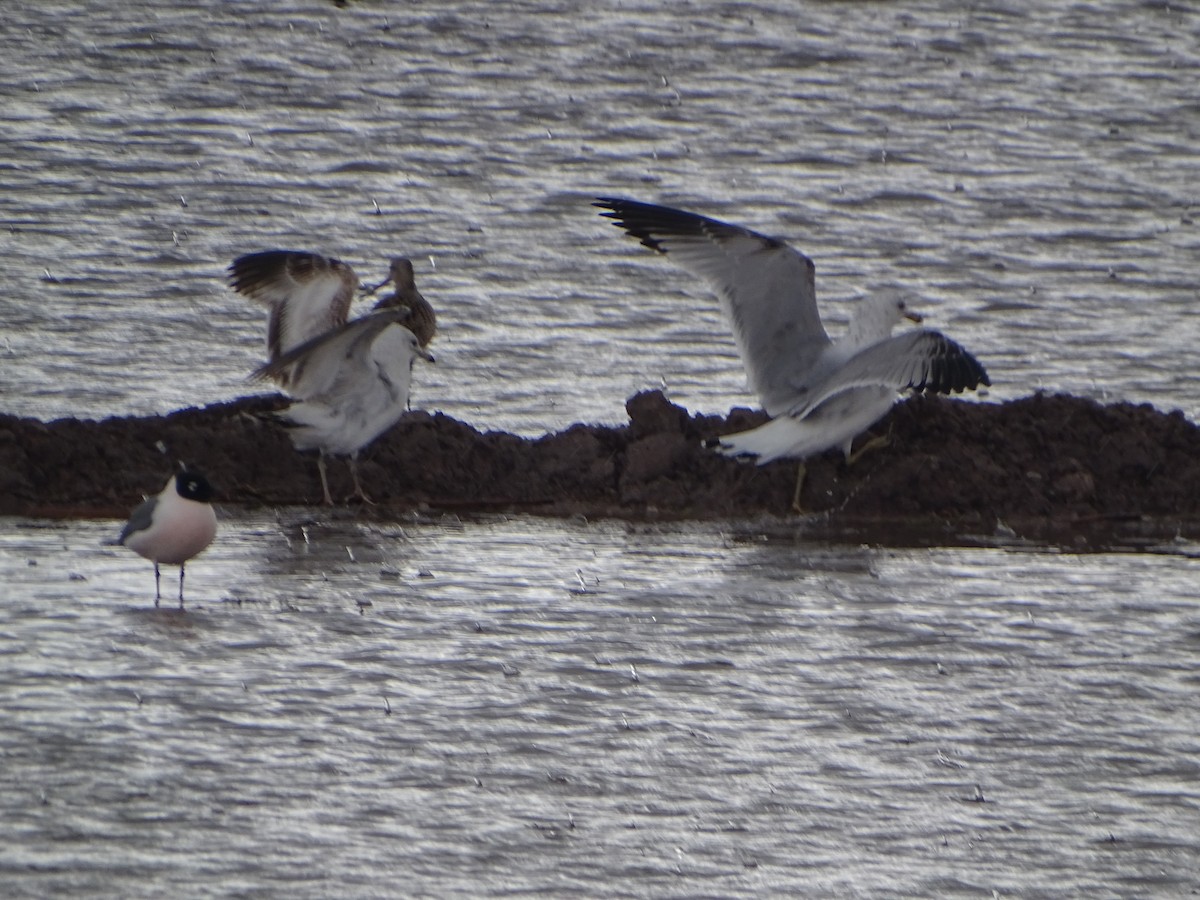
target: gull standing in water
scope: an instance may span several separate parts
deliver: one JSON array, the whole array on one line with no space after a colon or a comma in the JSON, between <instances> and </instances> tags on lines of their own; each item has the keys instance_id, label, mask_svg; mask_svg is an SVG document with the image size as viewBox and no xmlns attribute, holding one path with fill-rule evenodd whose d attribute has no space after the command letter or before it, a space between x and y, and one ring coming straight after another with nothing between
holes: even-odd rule
<instances>
[{"instance_id":1,"label":"gull standing in water","mask_svg":"<svg viewBox=\"0 0 1200 900\"><path fill-rule=\"evenodd\" d=\"M417 356L434 361L427 348L437 331L435 310L417 289L411 260L401 257L392 258L386 280L362 291L372 295L391 282L395 292L379 300L372 312L348 323L349 310L360 281L350 266L340 260L305 251L270 250L239 256L229 268L229 285L237 292L263 303L269 310L267 345L269 361L252 374L253 379L271 379L296 400L282 416L294 427L291 438L298 450L317 449L324 501L332 505L324 457L328 454L347 455L357 497L369 502L357 473L357 452L392 426L409 407L412 366Z\"/></svg>"},{"instance_id":2,"label":"gull standing in water","mask_svg":"<svg viewBox=\"0 0 1200 900\"><path fill-rule=\"evenodd\" d=\"M156 586L155 607L159 606L161 597L159 563L180 566L179 593L179 608L184 608L184 570L186 562L199 554L211 544L217 532L216 516L210 502L213 491L207 479L197 471L185 469L172 477L158 495L146 499L132 512L117 541L154 563Z\"/></svg>"},{"instance_id":3,"label":"gull standing in water","mask_svg":"<svg viewBox=\"0 0 1200 900\"><path fill-rule=\"evenodd\" d=\"M825 330L816 304L815 266L809 258L783 242L731 224L684 211L620 198L598 198L595 204L631 236L710 282L730 323L749 380L772 420L760 427L717 439L715 446L726 455L756 457L759 465L783 457L804 459L832 448L841 448L850 462L853 439L889 412L901 391L955 393L991 383L984 369L968 351L939 332L924 328L893 337L892 330L903 318L921 321L896 294L880 294L861 300L844 337L832 342ZM792 505L798 510L805 468L802 461Z\"/></svg>"}]
</instances>

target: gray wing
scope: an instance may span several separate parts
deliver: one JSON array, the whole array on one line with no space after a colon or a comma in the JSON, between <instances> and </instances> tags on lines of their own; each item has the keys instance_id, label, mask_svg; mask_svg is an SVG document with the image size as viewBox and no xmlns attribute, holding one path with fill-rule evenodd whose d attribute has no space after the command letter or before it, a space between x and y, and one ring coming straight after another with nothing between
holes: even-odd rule
<instances>
[{"instance_id":1,"label":"gray wing","mask_svg":"<svg viewBox=\"0 0 1200 900\"><path fill-rule=\"evenodd\" d=\"M123 545L128 538L137 532L146 530L150 527L158 501L158 496L151 496L145 500L134 509L129 519L122 530L118 538L118 543Z\"/></svg>"},{"instance_id":2,"label":"gray wing","mask_svg":"<svg viewBox=\"0 0 1200 900\"><path fill-rule=\"evenodd\" d=\"M618 198L598 198L593 205L609 211L603 213L644 245L671 258L683 268L704 278L713 286L732 327L740 355L752 385L769 414L778 415L794 400L796 388L830 341L822 324L815 298L815 267L811 260L782 241L731 224L684 211Z\"/></svg>"},{"instance_id":3,"label":"gray wing","mask_svg":"<svg viewBox=\"0 0 1200 900\"><path fill-rule=\"evenodd\" d=\"M309 399L324 393L330 389L345 366L360 364L365 360L374 339L388 326L402 321L410 314L406 308L389 308L370 313L309 340L258 369L250 375L251 380L274 380L287 383L291 395L303 399Z\"/></svg>"},{"instance_id":4,"label":"gray wing","mask_svg":"<svg viewBox=\"0 0 1200 900\"><path fill-rule=\"evenodd\" d=\"M336 259L305 251L270 250L239 256L229 267L229 283L232 289L270 308L267 343L269 359L274 360L304 342L346 322L359 281L351 267Z\"/></svg>"},{"instance_id":5,"label":"gray wing","mask_svg":"<svg viewBox=\"0 0 1200 900\"><path fill-rule=\"evenodd\" d=\"M790 416L801 417L834 395L859 387L890 387L898 391L911 389L917 392L956 393L991 383L984 368L975 357L959 344L934 330L920 329L889 338L863 349L825 379L803 391L788 412Z\"/></svg>"},{"instance_id":6,"label":"gray wing","mask_svg":"<svg viewBox=\"0 0 1200 900\"><path fill-rule=\"evenodd\" d=\"M365 348L363 360L353 362L342 369L329 387L317 398L319 402L339 410L349 422L360 418L376 420L389 409L398 415L407 408L411 387L413 365L418 346L418 338L404 326L393 328L386 325L383 330L361 345Z\"/></svg>"}]
</instances>

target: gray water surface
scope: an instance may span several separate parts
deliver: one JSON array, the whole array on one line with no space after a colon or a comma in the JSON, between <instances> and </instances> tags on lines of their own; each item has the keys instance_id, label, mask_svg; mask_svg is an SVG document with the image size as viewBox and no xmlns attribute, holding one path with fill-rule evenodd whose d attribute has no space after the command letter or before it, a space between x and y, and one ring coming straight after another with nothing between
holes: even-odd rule
<instances>
[{"instance_id":1,"label":"gray water surface","mask_svg":"<svg viewBox=\"0 0 1200 900\"><path fill-rule=\"evenodd\" d=\"M188 612L153 608L151 565L110 542L120 522L0 521L0 893L10 897L649 896L1191 897L1200 889L1200 733L1195 546L1177 542L1136 554L1070 555L1026 545L894 550L814 544L782 524L644 526L579 521L418 519L389 527L319 510L252 515L222 509L219 540L188 568ZM859 292L900 282L921 312L984 361L998 401L1045 389L1200 413L1195 386L1200 20L1193 6L1138 2L948 3L361 2L200 0L191 4L42 0L6 4L0 23L0 411L44 418L156 413L243 396L262 356L263 314L223 286L223 269L236 254L280 245L337 254L374 281L392 254L408 254L440 319L436 366L418 368L413 405L530 436L581 422L623 423L626 397L652 387L695 412L754 405L725 325L706 286L622 236L587 205L597 193L675 204L786 237L814 258L833 331Z\"/></svg>"},{"instance_id":2,"label":"gray water surface","mask_svg":"<svg viewBox=\"0 0 1200 900\"><path fill-rule=\"evenodd\" d=\"M577 422L623 422L626 397L661 384L673 400L706 413L753 403L727 330L705 285L622 236L587 205L597 193L676 203L788 238L815 259L828 317L836 327L859 292L896 282L914 291L914 304L986 363L999 400L1047 389L1200 412L1193 384L1196 288L1200 17L1190 5L1041 3L1036 16L1008 3L662 3L362 2L340 11L332 3L210 0L184 5L44 0L10 7L0 23L0 173L0 244L1 390L6 411L45 417L160 412L248 393L244 378L262 359L263 313L223 286L223 269L236 254L279 245L337 254L374 280L394 253L415 257L419 282L442 318L438 366L420 369L414 401L482 426L538 434Z\"/></svg>"},{"instance_id":3,"label":"gray water surface","mask_svg":"<svg viewBox=\"0 0 1200 900\"><path fill-rule=\"evenodd\" d=\"M288 517L227 517L219 543L189 567L189 612L152 608L150 564L102 544L118 523L19 524L0 540L0 575L17 593L0 608L5 701L0 711L0 809L4 809L0 872L8 895L221 896L555 895L1184 896L1200 888L1200 763L1194 546L1158 555L1066 555L997 549L896 550L814 546L758 531L506 520L420 522L399 527L317 521L298 512Z\"/></svg>"}]
</instances>

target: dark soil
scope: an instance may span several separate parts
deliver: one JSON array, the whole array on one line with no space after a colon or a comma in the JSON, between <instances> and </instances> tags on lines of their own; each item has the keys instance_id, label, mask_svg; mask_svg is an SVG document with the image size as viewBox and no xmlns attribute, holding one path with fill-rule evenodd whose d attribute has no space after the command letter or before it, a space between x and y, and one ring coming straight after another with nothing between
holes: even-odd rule
<instances>
[{"instance_id":1,"label":"dark soil","mask_svg":"<svg viewBox=\"0 0 1200 900\"><path fill-rule=\"evenodd\" d=\"M890 433L891 443L847 467L837 451L809 461L801 519L790 511L796 464L787 460L762 467L724 458L702 446L705 439L765 422L764 414L736 408L727 416L692 416L654 391L629 399L630 424L620 427L580 425L534 440L495 431L484 433L444 415L414 412L362 453L359 470L376 505L359 507L359 515L391 519L415 511L470 513L522 512L548 516L620 517L630 519L770 519L803 523L804 530L888 543L953 543L1021 537L1082 547L1200 535L1200 429L1177 412L1165 414L1147 405L1102 404L1069 396L1040 394L998 405L917 396L898 405L873 433ZM41 421L0 415L0 514L48 517L124 517L144 494L158 492L177 460L206 472L224 506L317 505L321 496L315 456L294 451L284 427L269 413L285 404L283 397L253 397L158 417ZM347 465L331 459L328 470L334 495L351 493Z\"/></svg>"}]
</instances>

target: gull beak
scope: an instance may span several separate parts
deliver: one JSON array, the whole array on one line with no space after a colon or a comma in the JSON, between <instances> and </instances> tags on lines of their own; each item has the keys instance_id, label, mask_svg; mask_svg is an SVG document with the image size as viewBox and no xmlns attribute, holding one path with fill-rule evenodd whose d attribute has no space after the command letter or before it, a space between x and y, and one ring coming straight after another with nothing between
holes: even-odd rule
<instances>
[{"instance_id":1,"label":"gull beak","mask_svg":"<svg viewBox=\"0 0 1200 900\"><path fill-rule=\"evenodd\" d=\"M919 324L923 322L923 317L919 314L911 311L907 311L902 315L911 322Z\"/></svg>"},{"instance_id":2,"label":"gull beak","mask_svg":"<svg viewBox=\"0 0 1200 900\"><path fill-rule=\"evenodd\" d=\"M427 350L422 348L417 353L427 362L431 364L437 362L433 354Z\"/></svg>"}]
</instances>

